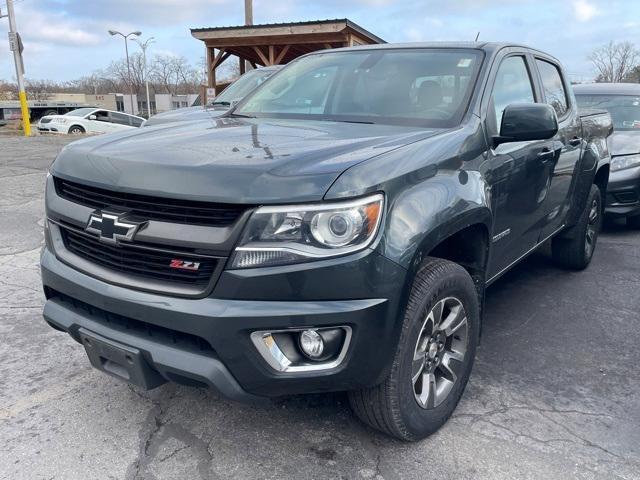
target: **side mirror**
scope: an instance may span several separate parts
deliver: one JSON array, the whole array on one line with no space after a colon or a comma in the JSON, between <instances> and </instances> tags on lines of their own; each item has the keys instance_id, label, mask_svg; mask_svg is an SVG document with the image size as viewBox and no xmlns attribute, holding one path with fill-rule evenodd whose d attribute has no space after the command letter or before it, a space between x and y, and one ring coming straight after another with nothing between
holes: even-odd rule
<instances>
[{"instance_id":1,"label":"side mirror","mask_svg":"<svg viewBox=\"0 0 640 480\"><path fill-rule=\"evenodd\" d=\"M89 118L89 120L96 120L97 118L97 116L95 115L90 115Z\"/></svg>"},{"instance_id":2,"label":"side mirror","mask_svg":"<svg viewBox=\"0 0 640 480\"><path fill-rule=\"evenodd\" d=\"M558 124L555 110L548 104L535 103L509 104L503 112L499 135L493 137L493 144L494 148L503 143L549 139L557 133L558 129Z\"/></svg>"}]
</instances>

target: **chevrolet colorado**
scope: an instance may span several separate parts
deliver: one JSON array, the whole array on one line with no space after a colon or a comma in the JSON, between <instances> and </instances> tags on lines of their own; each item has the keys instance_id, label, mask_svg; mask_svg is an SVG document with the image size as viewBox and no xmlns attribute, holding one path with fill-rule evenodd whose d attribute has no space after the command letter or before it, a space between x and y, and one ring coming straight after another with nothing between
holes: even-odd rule
<instances>
[{"instance_id":1,"label":"chevrolet colorado","mask_svg":"<svg viewBox=\"0 0 640 480\"><path fill-rule=\"evenodd\" d=\"M449 43L366 46L313 53L292 61L222 117L190 124L152 127L77 141L64 148L51 166L46 185L46 244L41 257L45 321L83 344L93 367L149 389L168 381L213 388L230 399L250 401L296 393L348 391L353 411L367 424L403 440L418 440L437 430L453 412L469 378L479 338L485 288L540 245L551 239L553 256L565 268L584 269L592 258L602 217L602 199L607 187L611 120L607 113L579 116L570 84L556 58L519 45L487 43Z\"/></svg>"}]
</instances>

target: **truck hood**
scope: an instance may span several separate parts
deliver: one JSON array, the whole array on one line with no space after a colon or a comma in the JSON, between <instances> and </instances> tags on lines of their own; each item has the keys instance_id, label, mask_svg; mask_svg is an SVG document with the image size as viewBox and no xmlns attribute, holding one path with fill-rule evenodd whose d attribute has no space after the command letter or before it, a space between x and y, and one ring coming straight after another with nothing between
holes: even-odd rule
<instances>
[{"instance_id":1,"label":"truck hood","mask_svg":"<svg viewBox=\"0 0 640 480\"><path fill-rule=\"evenodd\" d=\"M224 107L208 107L197 106L193 107L187 107L158 114L153 116L145 122L144 126L152 126L181 121L207 120L218 117L224 114L229 109Z\"/></svg>"},{"instance_id":2,"label":"truck hood","mask_svg":"<svg viewBox=\"0 0 640 480\"><path fill-rule=\"evenodd\" d=\"M353 165L431 136L444 130L409 127L314 121L259 119L245 119L222 117L206 122L188 122L150 127L76 141L62 150L51 169L53 174L69 180L118 191L226 203L282 203L319 200L341 173Z\"/></svg>"},{"instance_id":3,"label":"truck hood","mask_svg":"<svg viewBox=\"0 0 640 480\"><path fill-rule=\"evenodd\" d=\"M614 131L608 140L609 149L612 156L636 154L640 153L640 128L636 131L633 130L629 131Z\"/></svg>"}]
</instances>

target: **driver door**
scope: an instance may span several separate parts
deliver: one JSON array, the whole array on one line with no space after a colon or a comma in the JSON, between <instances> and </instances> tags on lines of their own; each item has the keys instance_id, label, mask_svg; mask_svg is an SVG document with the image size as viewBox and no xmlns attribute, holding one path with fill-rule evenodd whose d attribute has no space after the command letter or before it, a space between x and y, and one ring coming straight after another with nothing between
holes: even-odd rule
<instances>
[{"instance_id":1,"label":"driver door","mask_svg":"<svg viewBox=\"0 0 640 480\"><path fill-rule=\"evenodd\" d=\"M93 112L93 113L86 117L87 128L87 132L98 133L107 133L112 131L112 127L109 116L109 112L105 110L97 110ZM91 119L94 115L96 119Z\"/></svg>"},{"instance_id":2,"label":"driver door","mask_svg":"<svg viewBox=\"0 0 640 480\"><path fill-rule=\"evenodd\" d=\"M497 275L537 245L541 227L541 219L544 215L542 206L545 197L542 193L546 187L546 177L545 160L551 153L552 143L548 140L527 141L503 143L494 148L490 147L487 153L488 165L486 176L491 188L492 207L494 214L493 230L491 234L492 248L488 268L488 279ZM530 57L523 52L512 54L506 54L500 61L495 74L490 97L487 107L485 125L489 143L499 132L503 111L507 105L519 103L536 103L541 96L533 79Z\"/></svg>"}]
</instances>

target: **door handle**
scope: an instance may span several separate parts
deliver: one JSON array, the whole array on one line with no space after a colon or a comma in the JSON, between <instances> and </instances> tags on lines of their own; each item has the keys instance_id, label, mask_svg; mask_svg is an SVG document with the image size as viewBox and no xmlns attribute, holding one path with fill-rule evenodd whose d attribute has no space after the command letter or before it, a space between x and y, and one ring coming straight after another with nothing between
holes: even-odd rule
<instances>
[{"instance_id":1,"label":"door handle","mask_svg":"<svg viewBox=\"0 0 640 480\"><path fill-rule=\"evenodd\" d=\"M548 148L544 148L541 152L537 154L537 158L543 163L547 163L553 161L555 158L555 152L552 150Z\"/></svg>"},{"instance_id":2,"label":"door handle","mask_svg":"<svg viewBox=\"0 0 640 480\"><path fill-rule=\"evenodd\" d=\"M583 140L579 137L575 136L573 138L569 140L568 144L575 147L580 145L582 141Z\"/></svg>"}]
</instances>

